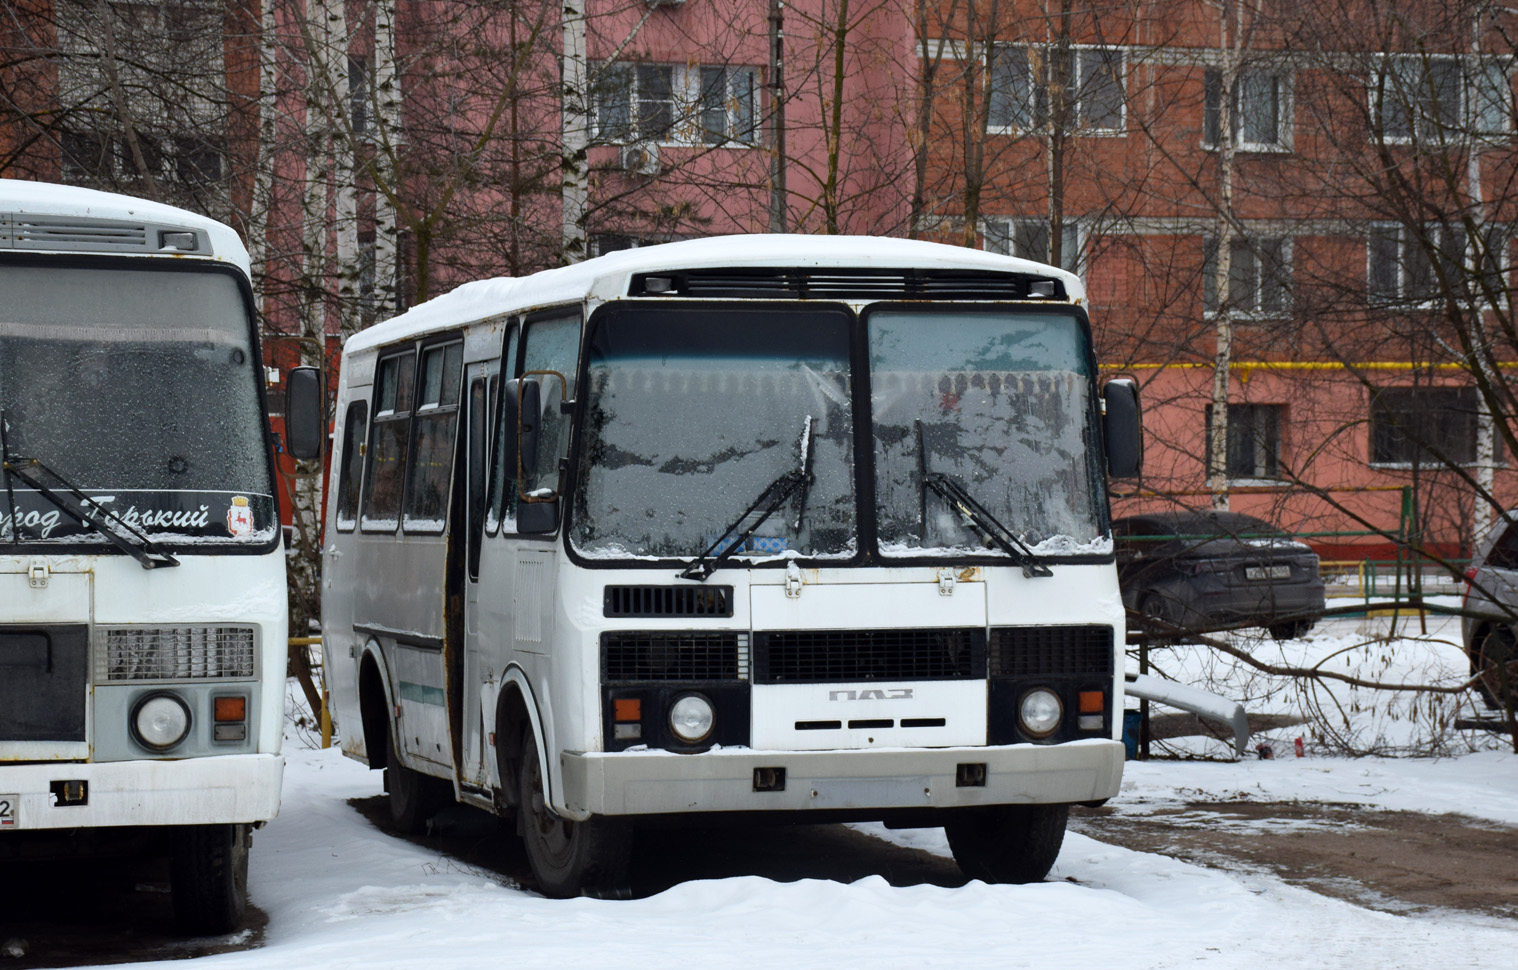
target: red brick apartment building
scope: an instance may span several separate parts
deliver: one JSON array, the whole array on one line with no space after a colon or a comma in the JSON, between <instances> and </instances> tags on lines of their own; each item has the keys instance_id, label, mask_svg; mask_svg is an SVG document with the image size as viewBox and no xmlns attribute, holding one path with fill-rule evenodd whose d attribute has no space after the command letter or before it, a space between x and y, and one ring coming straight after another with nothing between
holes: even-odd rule
<instances>
[{"instance_id":1,"label":"red brick apartment building","mask_svg":"<svg viewBox=\"0 0 1518 970\"><path fill-rule=\"evenodd\" d=\"M1148 423L1146 480L1117 488L1117 515L1170 504L1231 507L1310 535L1327 558L1392 557L1398 536L1443 555L1461 556L1497 508L1518 504L1510 463L1517 410L1507 379L1518 352L1510 295L1514 191L1514 13L1477 0L1150 0L798 0L349 0L8 0L0 35L0 174L89 183L188 204L241 226L251 243L269 332L303 336L308 348L473 277L521 273L625 246L727 232L790 231L911 235L1047 259L1085 276L1101 361L1143 383Z\"/></svg>"}]
</instances>

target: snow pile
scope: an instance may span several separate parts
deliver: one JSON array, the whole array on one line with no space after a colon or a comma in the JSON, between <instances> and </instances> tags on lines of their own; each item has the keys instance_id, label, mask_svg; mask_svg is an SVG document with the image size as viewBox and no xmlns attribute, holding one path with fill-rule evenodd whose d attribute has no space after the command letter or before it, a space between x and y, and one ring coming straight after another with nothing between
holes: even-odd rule
<instances>
[{"instance_id":1,"label":"snow pile","mask_svg":"<svg viewBox=\"0 0 1518 970\"><path fill-rule=\"evenodd\" d=\"M611 965L624 968L696 966L709 970L771 964L790 967L1033 967L1056 963L1107 968L1174 967L1204 961L1209 967L1445 967L1456 953L1462 967L1503 967L1518 940L1518 927L1454 913L1431 919L1374 912L1286 885L1271 876L1213 871L1071 835L1049 882L1033 886L891 887L878 875L850 884L813 880L783 884L751 876L684 884L648 899L550 901L374 829L346 800L376 794L380 777L330 751L310 751L291 744L283 814L255 839L251 896L270 916L266 948L208 958L219 967L471 968L509 964L521 968ZM1274 798L1368 795L1391 807L1491 809L1494 818L1518 821L1517 757L1493 753L1438 763L1378 760L1136 765L1122 798L1176 793L1176 784L1262 790ZM864 827L883 838L946 854L941 830L894 832ZM1493 775L1510 781L1489 789Z\"/></svg>"},{"instance_id":2,"label":"snow pile","mask_svg":"<svg viewBox=\"0 0 1518 970\"><path fill-rule=\"evenodd\" d=\"M1446 694L1378 690L1325 679L1316 681L1265 674L1243 661L1206 646L1183 644L1150 649L1151 672L1243 702L1250 715L1272 715L1286 725L1255 735L1254 744L1269 743L1277 756L1291 756L1294 738L1302 736L1309 753L1336 753L1445 756L1505 746L1501 735L1456 730L1455 720L1489 715L1470 692ZM1469 679L1469 661L1462 648L1458 617L1402 617L1396 618L1396 637L1388 637L1391 618L1323 620L1303 639L1278 642L1256 629L1221 635L1262 664L1313 668L1380 684L1455 686ZM1159 742L1152 752L1226 759L1232 756L1231 745L1208 738L1192 737ZM1129 671L1137 671L1136 650L1130 650Z\"/></svg>"}]
</instances>

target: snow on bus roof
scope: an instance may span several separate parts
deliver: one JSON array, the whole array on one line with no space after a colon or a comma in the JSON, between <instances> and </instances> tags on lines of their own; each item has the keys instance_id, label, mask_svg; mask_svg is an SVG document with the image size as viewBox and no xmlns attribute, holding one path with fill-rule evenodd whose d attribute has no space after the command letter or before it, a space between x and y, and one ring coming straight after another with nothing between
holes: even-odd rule
<instances>
[{"instance_id":1,"label":"snow on bus roof","mask_svg":"<svg viewBox=\"0 0 1518 970\"><path fill-rule=\"evenodd\" d=\"M138 220L204 230L210 238L213 257L239 264L246 271L248 267L248 254L237 232L222 223L198 213L162 203L130 196L87 188L35 181L0 178L0 215L16 214L128 221Z\"/></svg>"},{"instance_id":2,"label":"snow on bus roof","mask_svg":"<svg viewBox=\"0 0 1518 970\"><path fill-rule=\"evenodd\" d=\"M625 296L632 274L712 267L854 268L858 267L991 270L1026 273L1061 279L1072 299L1084 297L1084 287L1076 275L1035 261L940 243L868 236L753 234L701 238L615 252L580 263L519 278L501 277L467 283L349 338L346 346L350 353L499 315L578 301L588 295L606 300Z\"/></svg>"}]
</instances>

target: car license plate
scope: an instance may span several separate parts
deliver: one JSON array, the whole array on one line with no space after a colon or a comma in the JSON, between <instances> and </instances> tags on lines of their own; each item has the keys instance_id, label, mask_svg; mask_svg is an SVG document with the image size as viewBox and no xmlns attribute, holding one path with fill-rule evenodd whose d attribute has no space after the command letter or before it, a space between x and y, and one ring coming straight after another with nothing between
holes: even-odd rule
<instances>
[{"instance_id":1,"label":"car license plate","mask_svg":"<svg viewBox=\"0 0 1518 970\"><path fill-rule=\"evenodd\" d=\"M1253 581L1272 579L1286 579L1291 577L1291 567L1287 565L1276 565L1267 567L1246 567L1245 572L1246 579Z\"/></svg>"},{"instance_id":2,"label":"car license plate","mask_svg":"<svg viewBox=\"0 0 1518 970\"><path fill-rule=\"evenodd\" d=\"M14 794L0 794L0 829L19 827L18 814L19 796Z\"/></svg>"}]
</instances>

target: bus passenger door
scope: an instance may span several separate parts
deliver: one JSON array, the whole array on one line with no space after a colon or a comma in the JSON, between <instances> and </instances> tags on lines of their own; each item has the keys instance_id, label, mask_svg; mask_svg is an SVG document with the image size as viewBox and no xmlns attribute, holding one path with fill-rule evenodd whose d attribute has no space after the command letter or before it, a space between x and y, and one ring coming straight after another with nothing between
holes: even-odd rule
<instances>
[{"instance_id":1,"label":"bus passenger door","mask_svg":"<svg viewBox=\"0 0 1518 970\"><path fill-rule=\"evenodd\" d=\"M338 479L329 506L331 518L324 536L325 545L322 572L322 622L323 674L329 689L331 710L342 749L348 754L369 757L360 723L358 682L363 638L355 630L354 593L363 573L362 566L367 550L357 527L368 425L370 388L367 384L349 387L349 403L342 415L334 439L340 443L341 452L333 456L332 474Z\"/></svg>"},{"instance_id":2,"label":"bus passenger door","mask_svg":"<svg viewBox=\"0 0 1518 970\"><path fill-rule=\"evenodd\" d=\"M466 367L466 403L460 460L456 472L456 504L464 510L450 550L450 589L462 591L462 663L460 708L449 713L461 736L457 766L461 783L482 788L486 785L486 728L483 722L482 688L487 680L494 682L497 671L487 669L480 656L480 559L486 508L488 420L491 401L490 382L483 363Z\"/></svg>"}]
</instances>

